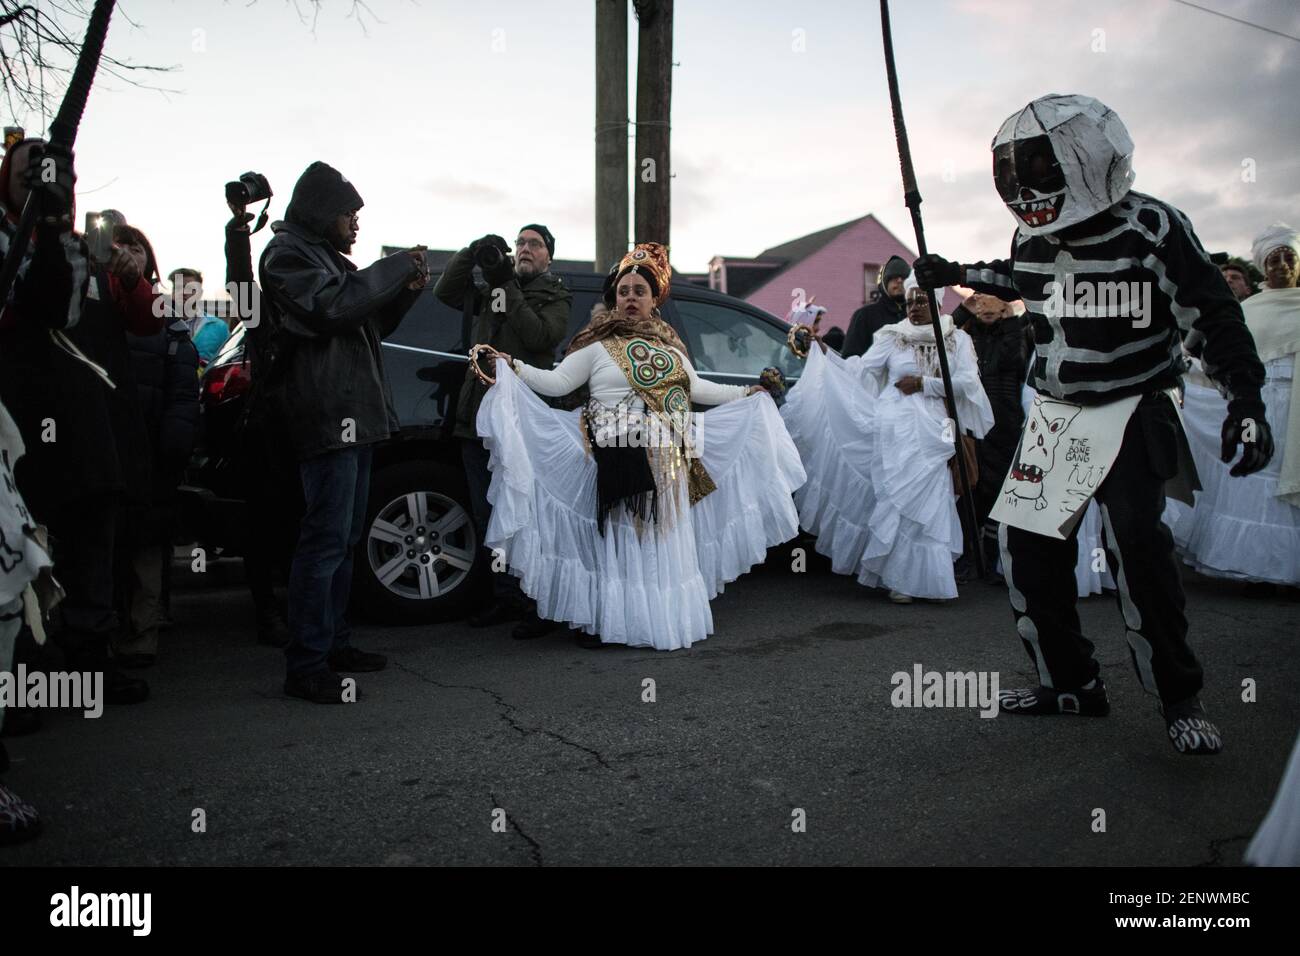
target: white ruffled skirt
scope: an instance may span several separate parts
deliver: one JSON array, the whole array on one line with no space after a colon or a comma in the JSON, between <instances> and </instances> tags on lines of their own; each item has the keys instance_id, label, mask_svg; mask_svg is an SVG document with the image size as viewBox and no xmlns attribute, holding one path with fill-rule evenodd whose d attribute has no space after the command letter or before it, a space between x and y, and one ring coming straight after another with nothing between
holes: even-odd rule
<instances>
[{"instance_id":1,"label":"white ruffled skirt","mask_svg":"<svg viewBox=\"0 0 1300 956\"><path fill-rule=\"evenodd\" d=\"M1203 488L1197 494L1194 508L1173 500L1168 501L1164 518L1185 561L1203 575L1286 585L1300 584L1300 510L1275 496L1289 416L1293 361L1288 357L1266 363L1267 378L1261 394L1276 445L1273 459L1264 470L1246 477L1229 476L1231 465L1220 462L1221 427L1227 413L1226 400L1214 389L1188 381L1182 412L1188 439Z\"/></svg>"},{"instance_id":2,"label":"white ruffled skirt","mask_svg":"<svg viewBox=\"0 0 1300 956\"><path fill-rule=\"evenodd\" d=\"M1261 866L1300 867L1300 737L1298 737L1282 779L1269 811L1247 848L1244 857L1246 863Z\"/></svg>"},{"instance_id":3,"label":"white ruffled skirt","mask_svg":"<svg viewBox=\"0 0 1300 956\"><path fill-rule=\"evenodd\" d=\"M765 559L768 548L794 538L799 526L791 495L806 477L797 452L770 398L756 394L700 413L696 444L717 489L690 507L684 470L679 472L676 505L660 500L661 521L638 532L634 521L621 506L608 517L603 538L597 528L596 464L584 447L579 410L564 412L549 407L501 362L496 385L489 389L478 413L477 430L490 454L492 515L485 543L500 550L542 618L565 622L612 643L671 650L689 647L713 632L709 603L726 585Z\"/></svg>"},{"instance_id":4,"label":"white ruffled skirt","mask_svg":"<svg viewBox=\"0 0 1300 956\"><path fill-rule=\"evenodd\" d=\"M864 586L882 587L918 598L949 599L958 596L952 560L963 552L963 537L947 461L953 454L953 444L943 436L942 402L916 394L907 397L894 388L878 398L870 395L858 360L813 348L803 375L790 392L781 414L804 462L809 481L794 496L802 527L817 538L816 549L831 559L834 572L855 575Z\"/></svg>"}]
</instances>

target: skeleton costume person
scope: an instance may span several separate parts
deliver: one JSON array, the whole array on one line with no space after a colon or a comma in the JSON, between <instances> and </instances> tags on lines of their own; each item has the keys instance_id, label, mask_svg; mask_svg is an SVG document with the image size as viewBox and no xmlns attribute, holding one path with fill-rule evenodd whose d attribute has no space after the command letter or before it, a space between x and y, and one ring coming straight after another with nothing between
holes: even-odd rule
<instances>
[{"instance_id":1,"label":"skeleton costume person","mask_svg":"<svg viewBox=\"0 0 1300 956\"><path fill-rule=\"evenodd\" d=\"M817 537L816 549L831 558L834 572L855 575L864 586L886 588L895 603L911 603L913 599L947 600L958 596L952 561L963 552L963 538L949 462L954 456L955 435L947 415L934 335L926 293L909 276L905 293L909 311L902 321L878 329L866 354L847 358L815 347L810 350L804 374L790 391L781 413L804 461L809 481L795 495L802 527ZM993 412L979 379L976 356L969 336L946 315L940 317L961 426L981 438L993 424Z\"/></svg>"},{"instance_id":2,"label":"skeleton costume person","mask_svg":"<svg viewBox=\"0 0 1300 956\"><path fill-rule=\"evenodd\" d=\"M671 272L663 246L641 243L610 272L604 292L607 308L574 337L562 362L553 370L538 369L502 356L497 362L497 379L478 412L477 428L490 452L492 515L487 534L487 547L500 549L542 618L566 622L603 642L670 650L689 647L713 632L710 599L766 556L767 548L796 536L798 523L791 495L806 479L799 457L769 396L699 378L677 333L659 315L658 307L668 297ZM590 398L585 407L562 413L533 394L562 397L586 385ZM703 414L692 414L692 404L722 406Z\"/></svg>"},{"instance_id":3,"label":"skeleton costume person","mask_svg":"<svg viewBox=\"0 0 1300 956\"><path fill-rule=\"evenodd\" d=\"M1183 413L1191 446L1203 486L1192 509L1177 501L1168 502L1165 519L1186 562L1208 576L1246 581L1258 586L1247 591L1267 595L1274 585L1300 585L1300 412L1293 384L1296 357L1300 349L1300 288L1296 287L1297 263L1300 258L1300 233L1283 223L1275 223L1256 239L1252 252L1255 264L1266 276L1266 287L1240 303L1267 377L1261 394L1277 445L1273 461L1263 470L1238 480L1229 480L1227 468L1218 460L1217 429L1225 414L1225 399L1198 367L1188 378Z\"/></svg>"},{"instance_id":4,"label":"skeleton costume person","mask_svg":"<svg viewBox=\"0 0 1300 956\"><path fill-rule=\"evenodd\" d=\"M1083 636L1075 604L1078 517L1091 496L1100 506L1108 563L1115 580L1131 655L1143 688L1160 698L1169 738L1180 754L1217 754L1223 739L1199 703L1203 672L1187 641L1184 595L1170 533L1161 522L1167 480L1190 479L1186 441L1170 391L1181 383L1184 337L1229 397L1220 450L1225 461L1245 447L1233 476L1265 468L1273 452L1261 390L1265 374L1238 304L1179 209L1131 189L1133 143L1118 116L1094 98L1052 94L1029 103L1003 123L992 143L994 183L1017 224L1008 259L960 265L929 254L915 263L921 284L962 284L1007 300L1023 298L1034 329L1037 350L1029 384L1039 393L1006 487L1029 488L1075 448L1059 444L1066 429L1094 437L1107 451L1090 462L1096 484L1074 501L1056 535L1003 523L999 540L1018 634L1039 675L1040 687L1001 693L1005 713L1105 715L1110 707L1091 643ZM1032 526L1037 500L1014 520ZM1103 433L1097 423L1123 422Z\"/></svg>"}]
</instances>

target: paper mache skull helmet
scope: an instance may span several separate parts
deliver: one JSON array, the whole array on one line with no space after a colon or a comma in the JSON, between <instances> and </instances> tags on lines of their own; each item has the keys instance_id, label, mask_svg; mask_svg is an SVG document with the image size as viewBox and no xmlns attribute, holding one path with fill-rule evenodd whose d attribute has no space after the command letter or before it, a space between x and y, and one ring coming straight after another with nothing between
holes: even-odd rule
<instances>
[{"instance_id":1,"label":"paper mache skull helmet","mask_svg":"<svg viewBox=\"0 0 1300 956\"><path fill-rule=\"evenodd\" d=\"M1092 96L1053 94L1037 98L1005 120L992 141L994 183L1023 234L1045 235L1086 220L1115 204L1130 191L1134 178L1132 167L1133 141L1118 115Z\"/></svg>"}]
</instances>

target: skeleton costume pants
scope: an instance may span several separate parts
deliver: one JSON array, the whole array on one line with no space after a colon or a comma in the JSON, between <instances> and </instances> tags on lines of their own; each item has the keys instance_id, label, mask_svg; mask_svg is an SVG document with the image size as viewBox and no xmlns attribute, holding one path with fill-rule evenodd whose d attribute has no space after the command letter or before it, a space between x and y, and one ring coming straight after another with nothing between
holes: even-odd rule
<instances>
[{"instance_id":1,"label":"skeleton costume pants","mask_svg":"<svg viewBox=\"0 0 1300 956\"><path fill-rule=\"evenodd\" d=\"M1130 653L1143 688L1171 704L1197 694L1202 686L1202 670L1186 639L1185 601L1171 534L1162 523L1166 481L1177 475L1182 437L1177 411L1164 393L1144 396L1128 423L1119 454L1095 495L1101 511L1107 564L1115 580ZM1061 541L1002 524L999 537L1004 569L1018 632L1044 687L1075 690L1099 676L1092 643L1083 636L1076 607L1077 523L1068 540Z\"/></svg>"}]
</instances>

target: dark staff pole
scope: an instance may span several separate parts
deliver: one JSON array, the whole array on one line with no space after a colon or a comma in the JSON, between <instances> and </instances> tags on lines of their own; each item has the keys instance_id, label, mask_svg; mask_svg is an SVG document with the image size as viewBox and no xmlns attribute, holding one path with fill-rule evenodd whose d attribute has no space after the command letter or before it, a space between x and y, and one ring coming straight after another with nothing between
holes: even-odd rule
<instances>
[{"instance_id":1,"label":"dark staff pole","mask_svg":"<svg viewBox=\"0 0 1300 956\"><path fill-rule=\"evenodd\" d=\"M59 110L51 126L50 145L71 152L101 56L111 15L114 7L114 0L96 0L74 71ZM16 234L0 269L0 307L7 302L20 265L24 257L38 216L40 203L38 193L32 191L25 202Z\"/></svg>"},{"instance_id":2,"label":"dark staff pole","mask_svg":"<svg viewBox=\"0 0 1300 956\"><path fill-rule=\"evenodd\" d=\"M902 109L892 43L888 0L881 0L880 4L885 61L894 127L903 182L905 204L910 211L919 257L927 254L920 208L922 199L917 186ZM958 419L955 398L941 326L939 308L932 289L926 289L948 414L953 423L955 455L961 490L970 527L972 549L979 574L983 578L985 571L973 494L967 474L961 427Z\"/></svg>"}]
</instances>

